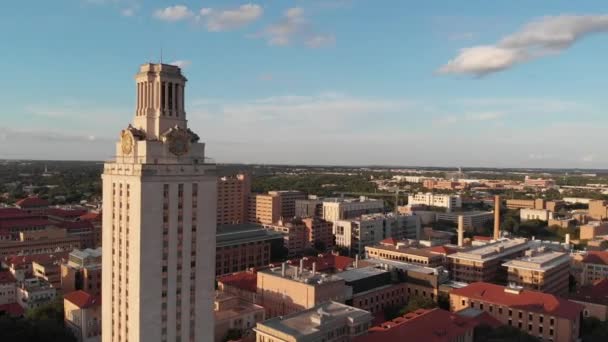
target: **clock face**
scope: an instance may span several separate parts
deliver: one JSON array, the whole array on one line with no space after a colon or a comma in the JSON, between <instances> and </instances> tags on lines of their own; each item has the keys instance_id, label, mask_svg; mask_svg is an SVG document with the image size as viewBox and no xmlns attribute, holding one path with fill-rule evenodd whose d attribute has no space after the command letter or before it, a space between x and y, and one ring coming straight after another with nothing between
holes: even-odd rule
<instances>
[{"instance_id":1,"label":"clock face","mask_svg":"<svg viewBox=\"0 0 608 342\"><path fill-rule=\"evenodd\" d=\"M180 135L175 135L170 138L168 147L170 152L174 154L175 155L180 156L188 152L189 146L189 140L188 136L179 134Z\"/></svg>"},{"instance_id":2,"label":"clock face","mask_svg":"<svg viewBox=\"0 0 608 342\"><path fill-rule=\"evenodd\" d=\"M133 149L134 142L133 137L129 132L123 132L122 136L121 137L121 146L123 154L128 155L132 153Z\"/></svg>"}]
</instances>

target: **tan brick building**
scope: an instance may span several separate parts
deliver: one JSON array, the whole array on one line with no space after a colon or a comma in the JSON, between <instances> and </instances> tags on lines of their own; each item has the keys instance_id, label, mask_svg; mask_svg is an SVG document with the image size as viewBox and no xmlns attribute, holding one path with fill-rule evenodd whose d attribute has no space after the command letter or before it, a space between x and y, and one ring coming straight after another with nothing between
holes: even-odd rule
<instances>
[{"instance_id":1,"label":"tan brick building","mask_svg":"<svg viewBox=\"0 0 608 342\"><path fill-rule=\"evenodd\" d=\"M268 194L258 194L249 196L248 209L249 223L272 224L276 222L280 219L280 197Z\"/></svg>"},{"instance_id":2,"label":"tan brick building","mask_svg":"<svg viewBox=\"0 0 608 342\"><path fill-rule=\"evenodd\" d=\"M251 190L251 184L250 177L246 174L237 174L237 175L218 178L217 189L217 225L246 223L248 219L248 200Z\"/></svg>"},{"instance_id":3,"label":"tan brick building","mask_svg":"<svg viewBox=\"0 0 608 342\"><path fill-rule=\"evenodd\" d=\"M264 308L258 305L243 300L235 296L220 292L215 294L214 305L215 334L214 341L219 342L225 341L229 330L237 330L244 336L249 336L253 333L252 329L260 322L264 321Z\"/></svg>"},{"instance_id":4,"label":"tan brick building","mask_svg":"<svg viewBox=\"0 0 608 342\"><path fill-rule=\"evenodd\" d=\"M257 272L257 304L262 305L266 310L266 317L272 317L288 315L303 310L312 308L319 304L332 300L343 303L351 294L350 288L345 285L345 281L341 278L331 275L321 274L294 266L283 264L281 266L268 269L261 270Z\"/></svg>"},{"instance_id":5,"label":"tan brick building","mask_svg":"<svg viewBox=\"0 0 608 342\"><path fill-rule=\"evenodd\" d=\"M590 200L589 203L588 215L592 218L596 220L603 220L608 219L608 203L607 201L599 200Z\"/></svg>"},{"instance_id":6,"label":"tan brick building","mask_svg":"<svg viewBox=\"0 0 608 342\"><path fill-rule=\"evenodd\" d=\"M580 226L579 231L580 229L580 240L590 240L594 239L598 236L604 235L608 234L608 222L593 221L585 225Z\"/></svg>"},{"instance_id":7,"label":"tan brick building","mask_svg":"<svg viewBox=\"0 0 608 342\"><path fill-rule=\"evenodd\" d=\"M562 252L546 251L542 247L526 251L524 256L516 259L510 260L502 265L507 268L508 274L508 282L514 284L521 286L526 289L548 293L560 296L564 296L568 293L570 258L568 254Z\"/></svg>"},{"instance_id":8,"label":"tan brick building","mask_svg":"<svg viewBox=\"0 0 608 342\"><path fill-rule=\"evenodd\" d=\"M513 239L504 239L479 247L474 248L467 251L458 252L447 256L452 262L452 270L454 280L469 283L483 281L489 282L506 281L506 270L502 269L502 263L504 259L510 259L522 256L529 247L527 239L519 238Z\"/></svg>"}]
</instances>

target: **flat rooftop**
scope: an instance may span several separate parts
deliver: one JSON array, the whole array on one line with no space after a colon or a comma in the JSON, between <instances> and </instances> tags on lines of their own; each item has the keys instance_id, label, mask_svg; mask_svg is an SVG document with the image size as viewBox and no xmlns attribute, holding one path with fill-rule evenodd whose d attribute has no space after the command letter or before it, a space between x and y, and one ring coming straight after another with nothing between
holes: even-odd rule
<instances>
[{"instance_id":1,"label":"flat rooftop","mask_svg":"<svg viewBox=\"0 0 608 342\"><path fill-rule=\"evenodd\" d=\"M380 259L370 258L362 260L367 263L374 265L379 266L387 265L401 270L417 272L427 274L437 274L440 268L425 267L415 264L400 261L385 259Z\"/></svg>"},{"instance_id":2,"label":"flat rooftop","mask_svg":"<svg viewBox=\"0 0 608 342\"><path fill-rule=\"evenodd\" d=\"M503 266L544 272L564 263L569 263L570 258L568 254L562 252L550 251L546 251L530 256L526 256L512 260L502 264Z\"/></svg>"},{"instance_id":3,"label":"flat rooftop","mask_svg":"<svg viewBox=\"0 0 608 342\"><path fill-rule=\"evenodd\" d=\"M365 321L371 320L371 315L369 312L343 304L335 302L328 302L310 309L302 311L283 317L278 317L272 318L262 323L258 323L258 329L266 331L265 327L275 331L299 338L314 334L321 331L321 326L332 326L337 327L340 321L348 319L355 320L359 319Z\"/></svg>"},{"instance_id":4,"label":"flat rooftop","mask_svg":"<svg viewBox=\"0 0 608 342\"><path fill-rule=\"evenodd\" d=\"M72 255L81 259L84 259L90 257L94 258L101 257L102 255L102 249L103 248L99 247L95 249L92 249L88 248L83 250L76 249L70 253L71 257Z\"/></svg>"},{"instance_id":5,"label":"flat rooftop","mask_svg":"<svg viewBox=\"0 0 608 342\"><path fill-rule=\"evenodd\" d=\"M343 281L343 278L337 277L338 276L322 273L314 273L310 270L304 268L302 272L298 272L298 266L292 265L285 265L285 276L282 276L282 268L281 266L260 270L257 272L260 273L269 274L277 277L281 277L302 283L309 284L312 286L316 285L330 282Z\"/></svg>"},{"instance_id":6,"label":"flat rooftop","mask_svg":"<svg viewBox=\"0 0 608 342\"><path fill-rule=\"evenodd\" d=\"M245 224L223 225L217 227L216 243L216 247L220 247L243 244L253 242L264 241L283 238L282 234L277 232L266 230L262 226L255 224L250 224Z\"/></svg>"},{"instance_id":7,"label":"flat rooftop","mask_svg":"<svg viewBox=\"0 0 608 342\"><path fill-rule=\"evenodd\" d=\"M529 248L528 240L523 238L516 238L514 239L503 239L478 247L448 255L449 258L456 259L463 259L475 261L487 261L499 258L512 253L525 250Z\"/></svg>"},{"instance_id":8,"label":"flat rooftop","mask_svg":"<svg viewBox=\"0 0 608 342\"><path fill-rule=\"evenodd\" d=\"M376 276L382 274L388 273L389 271L377 268L377 266L369 266L365 267L359 268L345 271L334 274L336 276L343 279L347 282L352 282L366 278Z\"/></svg>"}]
</instances>

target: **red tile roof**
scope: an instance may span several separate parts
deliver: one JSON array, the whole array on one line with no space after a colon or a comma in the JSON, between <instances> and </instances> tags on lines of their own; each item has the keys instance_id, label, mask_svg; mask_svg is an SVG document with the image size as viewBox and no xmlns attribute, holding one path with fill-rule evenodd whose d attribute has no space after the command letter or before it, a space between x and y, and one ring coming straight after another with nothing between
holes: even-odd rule
<instances>
[{"instance_id":1,"label":"red tile roof","mask_svg":"<svg viewBox=\"0 0 608 342\"><path fill-rule=\"evenodd\" d=\"M0 220L0 228L10 229L14 228L41 227L50 226L54 224L46 218L27 216L22 218L15 218L3 220Z\"/></svg>"},{"instance_id":2,"label":"red tile roof","mask_svg":"<svg viewBox=\"0 0 608 342\"><path fill-rule=\"evenodd\" d=\"M222 276L217 279L217 281L225 285L235 287L247 291L252 292L256 292L257 288L257 273L248 271L240 272Z\"/></svg>"},{"instance_id":3,"label":"red tile roof","mask_svg":"<svg viewBox=\"0 0 608 342\"><path fill-rule=\"evenodd\" d=\"M47 207L49 206L49 202L45 200L38 197L32 196L33 197L28 197L20 200L15 203L18 207L23 208L34 208Z\"/></svg>"},{"instance_id":4,"label":"red tile roof","mask_svg":"<svg viewBox=\"0 0 608 342\"><path fill-rule=\"evenodd\" d=\"M503 286L482 282L474 282L465 287L452 290L451 294L461 296L467 297L474 300L480 300L491 303L506 306L511 308L534 312L543 313L569 319L576 319L583 309L582 305L554 296L555 295L535 291L523 290L518 294L505 292L505 287Z\"/></svg>"},{"instance_id":5,"label":"red tile roof","mask_svg":"<svg viewBox=\"0 0 608 342\"><path fill-rule=\"evenodd\" d=\"M16 281L15 277L8 271L0 271L0 284L6 284L15 283Z\"/></svg>"},{"instance_id":6,"label":"red tile roof","mask_svg":"<svg viewBox=\"0 0 608 342\"><path fill-rule=\"evenodd\" d=\"M0 219L13 218L30 216L32 215L20 209L16 208L1 208L0 211Z\"/></svg>"},{"instance_id":7,"label":"red tile roof","mask_svg":"<svg viewBox=\"0 0 608 342\"><path fill-rule=\"evenodd\" d=\"M326 253L324 254L320 254L317 256L312 256L304 257L304 268L308 269L312 269L312 264L316 262L316 270L320 272L325 271L333 270L340 271L345 269L350 266L354 263L354 259L349 257L343 256L335 255L331 253ZM287 261L290 265L300 265L300 259L292 259Z\"/></svg>"},{"instance_id":8,"label":"red tile roof","mask_svg":"<svg viewBox=\"0 0 608 342\"><path fill-rule=\"evenodd\" d=\"M88 212L80 216L80 219L86 221L100 221L102 217L101 214L102 216L101 212Z\"/></svg>"},{"instance_id":9,"label":"red tile roof","mask_svg":"<svg viewBox=\"0 0 608 342\"><path fill-rule=\"evenodd\" d=\"M382 342L403 341L446 342L455 340L458 337L464 335L478 325L477 320L470 318L462 317L448 311L437 309L426 310L420 309L377 326L370 328L367 335L358 336L353 339L354 342L371 342L384 341Z\"/></svg>"},{"instance_id":10,"label":"red tile roof","mask_svg":"<svg viewBox=\"0 0 608 342\"><path fill-rule=\"evenodd\" d=\"M72 229L87 229L85 228L91 229L93 228L93 224L89 221L65 221L57 223L57 226L63 228L67 229L68 231Z\"/></svg>"},{"instance_id":11,"label":"red tile roof","mask_svg":"<svg viewBox=\"0 0 608 342\"><path fill-rule=\"evenodd\" d=\"M95 296L86 292L82 290L76 290L78 291L71 292L65 295L64 296L64 300L67 300L82 309L88 308L101 305L101 301L99 296Z\"/></svg>"},{"instance_id":12,"label":"red tile roof","mask_svg":"<svg viewBox=\"0 0 608 342\"><path fill-rule=\"evenodd\" d=\"M381 241L380 240L380 244L396 246L396 245L398 242L399 241L393 238L388 238Z\"/></svg>"},{"instance_id":13,"label":"red tile roof","mask_svg":"<svg viewBox=\"0 0 608 342\"><path fill-rule=\"evenodd\" d=\"M608 251L589 251L582 261L584 263L586 263L608 265Z\"/></svg>"},{"instance_id":14,"label":"red tile roof","mask_svg":"<svg viewBox=\"0 0 608 342\"><path fill-rule=\"evenodd\" d=\"M13 317L20 317L24 315L25 310L17 303L8 303L10 304L6 304L0 305L0 313L4 312L5 313Z\"/></svg>"},{"instance_id":15,"label":"red tile roof","mask_svg":"<svg viewBox=\"0 0 608 342\"><path fill-rule=\"evenodd\" d=\"M51 208L47 210L47 214L51 216L54 216L64 218L77 218L87 213L87 211L83 209L69 209L55 208Z\"/></svg>"},{"instance_id":16,"label":"red tile roof","mask_svg":"<svg viewBox=\"0 0 608 342\"><path fill-rule=\"evenodd\" d=\"M447 255L452 254L457 252L457 249L445 246L435 246L425 249L433 253Z\"/></svg>"},{"instance_id":17,"label":"red tile roof","mask_svg":"<svg viewBox=\"0 0 608 342\"><path fill-rule=\"evenodd\" d=\"M42 264L46 264L54 261L67 260L70 252L52 252L54 253L36 254L29 255L23 256L10 256L5 259L5 263L10 266L16 268L21 268L30 265L33 261Z\"/></svg>"},{"instance_id":18,"label":"red tile roof","mask_svg":"<svg viewBox=\"0 0 608 342\"><path fill-rule=\"evenodd\" d=\"M583 286L575 293L569 296L570 299L583 302L594 303L608 306L608 279L603 279L596 282L592 285Z\"/></svg>"}]
</instances>

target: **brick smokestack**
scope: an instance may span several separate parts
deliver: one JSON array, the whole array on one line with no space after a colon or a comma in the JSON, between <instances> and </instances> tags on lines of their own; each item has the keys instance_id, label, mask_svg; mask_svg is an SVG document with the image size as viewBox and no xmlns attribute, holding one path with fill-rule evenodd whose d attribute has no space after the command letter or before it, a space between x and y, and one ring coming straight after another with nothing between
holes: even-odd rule
<instances>
[{"instance_id":1,"label":"brick smokestack","mask_svg":"<svg viewBox=\"0 0 608 342\"><path fill-rule=\"evenodd\" d=\"M494 206L494 230L493 239L495 240L499 239L500 235L500 215L501 201L500 196L496 195L495 197Z\"/></svg>"},{"instance_id":2,"label":"brick smokestack","mask_svg":"<svg viewBox=\"0 0 608 342\"><path fill-rule=\"evenodd\" d=\"M459 247L463 247L464 233L464 217L463 215L459 215L458 218L458 245Z\"/></svg>"}]
</instances>

